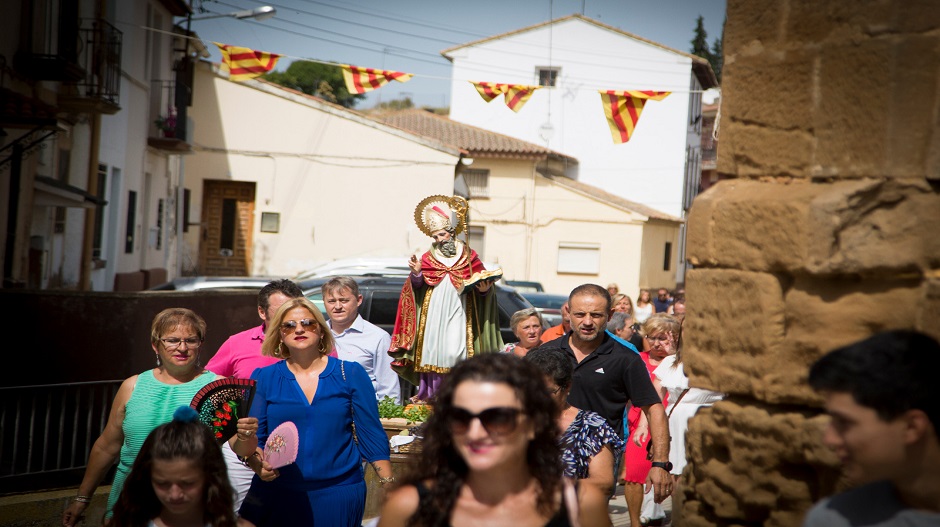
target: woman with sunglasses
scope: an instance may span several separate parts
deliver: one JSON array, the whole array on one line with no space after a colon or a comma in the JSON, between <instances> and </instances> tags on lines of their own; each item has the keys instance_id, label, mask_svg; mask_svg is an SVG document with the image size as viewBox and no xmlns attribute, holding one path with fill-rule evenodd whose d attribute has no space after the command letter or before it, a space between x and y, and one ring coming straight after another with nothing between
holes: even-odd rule
<instances>
[{"instance_id":1,"label":"woman with sunglasses","mask_svg":"<svg viewBox=\"0 0 940 527\"><path fill-rule=\"evenodd\" d=\"M481 354L464 360L451 370L434 400L434 411L426 423L421 458L409 467L399 486L388 494L379 518L378 527L422 526L427 527L449 526L506 525L529 527L580 525L585 527L610 525L606 496L592 485L576 485L564 476L556 422L558 407L546 389L541 372L537 367L512 354Z\"/></svg>"},{"instance_id":2,"label":"woman with sunglasses","mask_svg":"<svg viewBox=\"0 0 940 527\"><path fill-rule=\"evenodd\" d=\"M250 377L258 382L250 413L259 420L256 448L243 460L256 474L239 512L240 518L256 526L318 525L360 527L365 508L366 487L362 460L370 462L384 485L393 482L388 438L379 420L374 387L364 368L356 362L343 361L328 355L334 346L333 337L321 312L305 297L288 299L276 312L267 329L262 347L262 355L285 359L274 364L256 369ZM263 447L272 430L288 420L296 425L299 437L296 461L277 469L265 460Z\"/></svg>"},{"instance_id":3,"label":"woman with sunglasses","mask_svg":"<svg viewBox=\"0 0 940 527\"><path fill-rule=\"evenodd\" d=\"M181 406L188 406L196 393L204 386L217 378L216 374L203 369L199 362L199 351L206 335L206 323L198 314L186 308L168 308L157 314L153 320L151 331L151 344L155 357L156 367L128 378L121 385L112 403L107 424L91 449L85 473L76 496L63 513L63 526L70 527L78 523L98 487L111 467L117 462L116 472L112 483L105 516L109 518L133 464L148 435L157 427L172 420L174 412ZM238 435L233 437L230 444L234 444L238 436L247 437L257 429L257 420L249 417L238 419Z\"/></svg>"}]
</instances>

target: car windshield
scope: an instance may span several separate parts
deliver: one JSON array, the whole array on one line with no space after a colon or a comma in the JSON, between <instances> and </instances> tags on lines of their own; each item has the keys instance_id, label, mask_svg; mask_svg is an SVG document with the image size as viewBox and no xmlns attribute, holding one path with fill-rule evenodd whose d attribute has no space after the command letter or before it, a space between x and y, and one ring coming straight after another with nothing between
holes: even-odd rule
<instances>
[{"instance_id":1,"label":"car windshield","mask_svg":"<svg viewBox=\"0 0 940 527\"><path fill-rule=\"evenodd\" d=\"M523 293L523 296L535 307L549 309L561 309L562 305L567 301L567 296L563 295L544 294L534 293Z\"/></svg>"}]
</instances>

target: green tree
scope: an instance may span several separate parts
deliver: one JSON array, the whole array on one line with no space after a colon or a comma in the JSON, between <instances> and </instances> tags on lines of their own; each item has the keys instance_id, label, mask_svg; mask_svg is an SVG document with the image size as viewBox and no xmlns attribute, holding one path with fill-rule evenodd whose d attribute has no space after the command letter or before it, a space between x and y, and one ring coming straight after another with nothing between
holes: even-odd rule
<instances>
[{"instance_id":1,"label":"green tree","mask_svg":"<svg viewBox=\"0 0 940 527\"><path fill-rule=\"evenodd\" d=\"M387 110L401 110L414 108L414 103L410 97L405 97L402 99L398 99L390 101L380 103L376 105L376 109Z\"/></svg>"},{"instance_id":2,"label":"green tree","mask_svg":"<svg viewBox=\"0 0 940 527\"><path fill-rule=\"evenodd\" d=\"M357 103L365 98L364 94L351 93L347 90L341 67L334 65L324 64L301 60L296 60L290 64L284 72L272 72L264 75L263 78L271 82L342 105L347 108L353 108Z\"/></svg>"},{"instance_id":3,"label":"green tree","mask_svg":"<svg viewBox=\"0 0 940 527\"><path fill-rule=\"evenodd\" d=\"M692 45L691 53L708 60L720 84L721 78L721 71L723 63L723 50L721 37L715 39L710 49L709 47L707 33L704 27L703 20L703 16L699 15L697 20L693 39L690 41Z\"/></svg>"}]
</instances>

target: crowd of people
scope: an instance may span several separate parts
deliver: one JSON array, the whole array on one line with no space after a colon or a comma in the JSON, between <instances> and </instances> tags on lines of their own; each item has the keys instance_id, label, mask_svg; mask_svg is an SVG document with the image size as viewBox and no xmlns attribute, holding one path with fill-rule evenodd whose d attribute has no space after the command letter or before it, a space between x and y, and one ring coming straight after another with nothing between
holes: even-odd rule
<instances>
[{"instance_id":1,"label":"crowd of people","mask_svg":"<svg viewBox=\"0 0 940 527\"><path fill-rule=\"evenodd\" d=\"M192 526L361 525L366 505L366 469L371 466L385 495L377 526L506 524L609 526L608 502L621 482L632 526L663 524L662 502L682 485L688 422L700 410L721 401L725 395L689 385L683 358L684 291L642 290L635 303L615 285L582 284L570 291L559 325L547 329L537 308L519 310L509 320L517 341L504 346L495 328L491 281L472 250L452 241L460 223L432 204L422 217L435 244L421 259L412 260L412 277L405 280L395 329L391 335L360 317L361 296L355 279L337 276L321 286L327 318L291 280L274 280L260 290L256 309L262 325L231 335L203 368L199 357L207 327L201 316L185 308L169 308L155 315L150 332L156 367L126 379L116 394L106 427L92 448L78 494L61 515L64 527L76 525L113 464L117 465L105 516L107 526ZM806 525L861 525L857 520L880 515L912 525L935 525L940 516L940 447L937 385L927 382L940 358L938 342L917 332L892 332L839 349L817 361L809 373L810 384L824 396L832 422L825 437L862 487L819 503L806 518ZM377 402L387 397L404 403L398 379L413 380L418 392L414 402L431 404L431 415L421 429L422 447L414 463L393 474L388 437L379 419ZM227 377L253 380L256 386L250 407L235 413L232 437L219 440L188 406L196 393L210 382ZM295 460L275 466L266 455L273 434L289 423L297 430Z\"/></svg>"}]
</instances>

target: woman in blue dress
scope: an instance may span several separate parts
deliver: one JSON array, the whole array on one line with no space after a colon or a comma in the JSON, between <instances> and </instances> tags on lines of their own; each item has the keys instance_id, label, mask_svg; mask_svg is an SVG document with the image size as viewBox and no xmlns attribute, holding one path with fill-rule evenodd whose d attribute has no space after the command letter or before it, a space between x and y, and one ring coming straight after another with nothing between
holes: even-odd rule
<instances>
[{"instance_id":1,"label":"woman in blue dress","mask_svg":"<svg viewBox=\"0 0 940 527\"><path fill-rule=\"evenodd\" d=\"M280 307L267 329L262 350L263 355L286 359L272 365L256 369L251 376L258 384L249 415L259 418L258 449L243 461L257 473L238 514L255 526L278 525L318 525L360 527L364 513L366 496L363 459L373 465L383 485L393 482L388 439L379 419L374 388L363 367L357 363L344 361L328 356L334 345L332 335L321 313L307 298L289 299ZM272 430L286 421L294 422L299 432L298 451L295 462L276 469L264 460L263 447Z\"/></svg>"}]
</instances>

